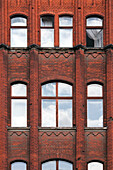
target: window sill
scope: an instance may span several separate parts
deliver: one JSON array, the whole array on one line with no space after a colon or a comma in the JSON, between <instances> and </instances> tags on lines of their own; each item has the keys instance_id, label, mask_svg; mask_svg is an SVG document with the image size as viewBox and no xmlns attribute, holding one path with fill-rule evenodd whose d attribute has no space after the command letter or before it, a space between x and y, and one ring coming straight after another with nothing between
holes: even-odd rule
<instances>
[{"instance_id":1,"label":"window sill","mask_svg":"<svg viewBox=\"0 0 113 170\"><path fill-rule=\"evenodd\" d=\"M41 131L48 131L48 130L52 131L56 131L60 130L63 131L67 131L74 130L75 132L76 128L77 127L38 127L38 130Z\"/></svg>"},{"instance_id":2,"label":"window sill","mask_svg":"<svg viewBox=\"0 0 113 170\"><path fill-rule=\"evenodd\" d=\"M29 131L30 129L30 127L11 127L7 126L7 130L10 131Z\"/></svg>"},{"instance_id":3,"label":"window sill","mask_svg":"<svg viewBox=\"0 0 113 170\"><path fill-rule=\"evenodd\" d=\"M107 130L107 127L85 127L84 130L94 130L92 131L97 130L95 131L102 130Z\"/></svg>"}]
</instances>

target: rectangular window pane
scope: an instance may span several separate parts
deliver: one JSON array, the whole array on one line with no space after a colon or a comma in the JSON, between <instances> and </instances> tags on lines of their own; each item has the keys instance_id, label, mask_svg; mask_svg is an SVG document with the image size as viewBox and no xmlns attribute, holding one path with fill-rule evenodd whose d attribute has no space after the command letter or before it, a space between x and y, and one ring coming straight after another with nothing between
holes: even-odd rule
<instances>
[{"instance_id":1,"label":"rectangular window pane","mask_svg":"<svg viewBox=\"0 0 113 170\"><path fill-rule=\"evenodd\" d=\"M54 25L54 17L46 16L42 17L41 18L41 26L44 27L53 27Z\"/></svg>"},{"instance_id":2,"label":"rectangular window pane","mask_svg":"<svg viewBox=\"0 0 113 170\"><path fill-rule=\"evenodd\" d=\"M49 83L42 86L42 96L52 96L52 97L56 96L56 83Z\"/></svg>"},{"instance_id":3,"label":"rectangular window pane","mask_svg":"<svg viewBox=\"0 0 113 170\"><path fill-rule=\"evenodd\" d=\"M61 127L72 127L72 100L59 100L58 103L58 126Z\"/></svg>"},{"instance_id":4,"label":"rectangular window pane","mask_svg":"<svg viewBox=\"0 0 113 170\"><path fill-rule=\"evenodd\" d=\"M11 26L27 26L27 19L26 18L18 17L14 17L16 18L12 18L11 21Z\"/></svg>"},{"instance_id":5,"label":"rectangular window pane","mask_svg":"<svg viewBox=\"0 0 113 170\"><path fill-rule=\"evenodd\" d=\"M72 86L68 84L64 83L58 83L58 96L60 97L61 96L66 97L64 96L71 97L72 95Z\"/></svg>"},{"instance_id":6,"label":"rectangular window pane","mask_svg":"<svg viewBox=\"0 0 113 170\"><path fill-rule=\"evenodd\" d=\"M96 84L90 84L92 85L88 85L88 97L102 97L102 85Z\"/></svg>"},{"instance_id":7,"label":"rectangular window pane","mask_svg":"<svg viewBox=\"0 0 113 170\"><path fill-rule=\"evenodd\" d=\"M56 127L56 100L53 100L46 99L42 100L42 127Z\"/></svg>"},{"instance_id":8,"label":"rectangular window pane","mask_svg":"<svg viewBox=\"0 0 113 170\"><path fill-rule=\"evenodd\" d=\"M42 166L42 170L56 170L56 161L48 161L50 162L43 163Z\"/></svg>"},{"instance_id":9,"label":"rectangular window pane","mask_svg":"<svg viewBox=\"0 0 113 170\"><path fill-rule=\"evenodd\" d=\"M62 16L64 17L60 17L59 20L59 26L73 26L73 18L68 16Z\"/></svg>"},{"instance_id":10,"label":"rectangular window pane","mask_svg":"<svg viewBox=\"0 0 113 170\"><path fill-rule=\"evenodd\" d=\"M73 170L73 167L71 163L64 161L59 161L59 170Z\"/></svg>"},{"instance_id":11,"label":"rectangular window pane","mask_svg":"<svg viewBox=\"0 0 113 170\"><path fill-rule=\"evenodd\" d=\"M101 163L96 162L92 162L88 164L88 170L103 170L103 164Z\"/></svg>"},{"instance_id":12,"label":"rectangular window pane","mask_svg":"<svg viewBox=\"0 0 113 170\"><path fill-rule=\"evenodd\" d=\"M26 127L27 125L27 100L25 99L12 99L11 102L11 108L12 112L10 113L12 113L11 118L11 126L14 127Z\"/></svg>"},{"instance_id":13,"label":"rectangular window pane","mask_svg":"<svg viewBox=\"0 0 113 170\"><path fill-rule=\"evenodd\" d=\"M103 100L101 99L88 99L87 102L87 126L90 127L103 127Z\"/></svg>"},{"instance_id":14,"label":"rectangular window pane","mask_svg":"<svg viewBox=\"0 0 113 170\"><path fill-rule=\"evenodd\" d=\"M16 85L12 85L12 91L11 89L12 93L11 95L14 96L27 96L27 90L26 85L22 84L14 84Z\"/></svg>"},{"instance_id":15,"label":"rectangular window pane","mask_svg":"<svg viewBox=\"0 0 113 170\"><path fill-rule=\"evenodd\" d=\"M73 34L72 36L73 32L72 29L60 29L59 32L59 37L60 35L59 40L59 46L62 47L73 47Z\"/></svg>"},{"instance_id":16,"label":"rectangular window pane","mask_svg":"<svg viewBox=\"0 0 113 170\"><path fill-rule=\"evenodd\" d=\"M27 29L13 29L12 27L11 32L11 47L27 47Z\"/></svg>"},{"instance_id":17,"label":"rectangular window pane","mask_svg":"<svg viewBox=\"0 0 113 170\"><path fill-rule=\"evenodd\" d=\"M11 168L11 170L26 170L26 163L20 162L14 162L16 163L12 163Z\"/></svg>"},{"instance_id":18,"label":"rectangular window pane","mask_svg":"<svg viewBox=\"0 0 113 170\"><path fill-rule=\"evenodd\" d=\"M88 18L87 21L87 26L102 26L104 24L102 22L103 20L99 18L95 17L90 17L92 18Z\"/></svg>"},{"instance_id":19,"label":"rectangular window pane","mask_svg":"<svg viewBox=\"0 0 113 170\"><path fill-rule=\"evenodd\" d=\"M41 29L41 47L54 47L54 29Z\"/></svg>"}]
</instances>

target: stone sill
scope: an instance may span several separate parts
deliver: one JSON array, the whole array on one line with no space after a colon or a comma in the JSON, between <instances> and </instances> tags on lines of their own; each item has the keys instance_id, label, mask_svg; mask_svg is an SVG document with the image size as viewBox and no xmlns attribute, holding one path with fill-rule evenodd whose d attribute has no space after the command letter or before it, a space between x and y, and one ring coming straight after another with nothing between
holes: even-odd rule
<instances>
[{"instance_id":1,"label":"stone sill","mask_svg":"<svg viewBox=\"0 0 113 170\"><path fill-rule=\"evenodd\" d=\"M7 130L10 131L30 131L30 127L8 127L7 125Z\"/></svg>"},{"instance_id":2,"label":"stone sill","mask_svg":"<svg viewBox=\"0 0 113 170\"><path fill-rule=\"evenodd\" d=\"M85 127L84 130L89 131L91 130L94 131L96 130L97 131L105 130L106 132L107 128L108 127Z\"/></svg>"},{"instance_id":3,"label":"stone sill","mask_svg":"<svg viewBox=\"0 0 113 170\"><path fill-rule=\"evenodd\" d=\"M41 131L76 131L76 127L38 127L38 130Z\"/></svg>"}]
</instances>

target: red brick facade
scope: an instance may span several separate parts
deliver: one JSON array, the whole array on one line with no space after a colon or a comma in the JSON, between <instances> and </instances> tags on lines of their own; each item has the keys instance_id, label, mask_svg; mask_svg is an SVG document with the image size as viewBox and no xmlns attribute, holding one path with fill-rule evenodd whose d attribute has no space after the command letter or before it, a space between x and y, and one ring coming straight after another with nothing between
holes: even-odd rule
<instances>
[{"instance_id":1,"label":"red brick facade","mask_svg":"<svg viewBox=\"0 0 113 170\"><path fill-rule=\"evenodd\" d=\"M96 161L102 162L104 166L104 170L113 170L113 75L113 35L113 0L0 0L0 71L0 170L10 170L11 163L18 160L26 162L28 170L41 170L41 163L48 160L57 159L63 159L73 163L73 170L87 170L87 162ZM41 85L44 83L50 81L63 81L72 84L73 88L73 128L47 128L41 127ZM90 128L86 127L87 112L86 99L86 94L87 84L93 82L97 82L102 84L104 89L104 110L103 114L104 118L104 128ZM17 128L11 127L11 111L10 92L11 84L15 82L23 82L27 84L28 92L28 106L27 121L28 127L24 128ZM21 48L10 48L10 16L21 14L27 17L28 23L28 47L23 49ZM102 17L104 22L103 27L103 48L86 48L86 17L91 15L97 15ZM40 47L40 17L44 14L49 14L54 15L54 48L45 49ZM59 15L69 15L73 16L73 48L59 48Z\"/></svg>"}]
</instances>

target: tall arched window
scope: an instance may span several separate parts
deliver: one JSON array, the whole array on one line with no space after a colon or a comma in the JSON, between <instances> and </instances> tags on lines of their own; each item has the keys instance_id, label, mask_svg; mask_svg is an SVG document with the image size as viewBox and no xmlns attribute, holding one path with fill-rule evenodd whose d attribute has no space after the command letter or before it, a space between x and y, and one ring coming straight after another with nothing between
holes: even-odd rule
<instances>
[{"instance_id":1,"label":"tall arched window","mask_svg":"<svg viewBox=\"0 0 113 170\"><path fill-rule=\"evenodd\" d=\"M60 160L52 160L54 161L49 161L42 164L42 170L73 170L73 164L69 162Z\"/></svg>"},{"instance_id":2,"label":"tall arched window","mask_svg":"<svg viewBox=\"0 0 113 170\"><path fill-rule=\"evenodd\" d=\"M103 86L99 84L91 84L87 86L87 126L90 127L103 127Z\"/></svg>"},{"instance_id":3,"label":"tall arched window","mask_svg":"<svg viewBox=\"0 0 113 170\"><path fill-rule=\"evenodd\" d=\"M49 15L45 15L47 16L42 16L41 19L41 25L40 23L41 27L41 47L54 47L54 17Z\"/></svg>"},{"instance_id":4,"label":"tall arched window","mask_svg":"<svg viewBox=\"0 0 113 170\"><path fill-rule=\"evenodd\" d=\"M50 83L47 84L43 85L42 86L42 115L41 113L42 121L42 127L72 127L72 86L68 84L59 82L54 82Z\"/></svg>"},{"instance_id":5,"label":"tall arched window","mask_svg":"<svg viewBox=\"0 0 113 170\"><path fill-rule=\"evenodd\" d=\"M21 162L20 160L20 162L18 161L11 164L11 170L27 170L27 164L25 162Z\"/></svg>"},{"instance_id":6,"label":"tall arched window","mask_svg":"<svg viewBox=\"0 0 113 170\"><path fill-rule=\"evenodd\" d=\"M19 16L11 18L11 23L10 38L10 46L13 47L27 47L27 19L24 17Z\"/></svg>"},{"instance_id":7,"label":"tall arched window","mask_svg":"<svg viewBox=\"0 0 113 170\"><path fill-rule=\"evenodd\" d=\"M86 46L89 47L103 47L103 19L93 16L95 17L90 17L86 19Z\"/></svg>"},{"instance_id":8,"label":"tall arched window","mask_svg":"<svg viewBox=\"0 0 113 170\"><path fill-rule=\"evenodd\" d=\"M11 87L11 126L14 127L26 127L27 125L27 86L25 84L17 83L18 84L13 84Z\"/></svg>"},{"instance_id":9,"label":"tall arched window","mask_svg":"<svg viewBox=\"0 0 113 170\"><path fill-rule=\"evenodd\" d=\"M73 17L69 16L60 16L59 19L59 47L73 47Z\"/></svg>"},{"instance_id":10,"label":"tall arched window","mask_svg":"<svg viewBox=\"0 0 113 170\"><path fill-rule=\"evenodd\" d=\"M88 163L88 170L103 170L103 164L99 162L92 162Z\"/></svg>"}]
</instances>

